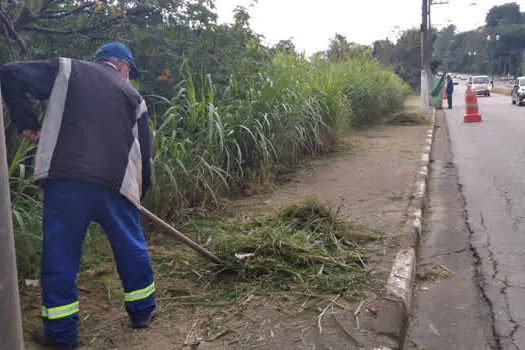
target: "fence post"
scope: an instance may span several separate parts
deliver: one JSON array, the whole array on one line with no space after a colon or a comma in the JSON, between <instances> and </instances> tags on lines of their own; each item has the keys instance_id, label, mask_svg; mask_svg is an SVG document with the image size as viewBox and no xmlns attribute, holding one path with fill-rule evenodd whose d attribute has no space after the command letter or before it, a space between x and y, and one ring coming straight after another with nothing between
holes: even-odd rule
<instances>
[{"instance_id":1,"label":"fence post","mask_svg":"<svg viewBox=\"0 0 525 350\"><path fill-rule=\"evenodd\" d=\"M2 101L0 92L0 311L0 349L23 350L23 343L20 300L19 296L18 281L12 219L12 212L8 176L8 172L4 120Z\"/></svg>"}]
</instances>

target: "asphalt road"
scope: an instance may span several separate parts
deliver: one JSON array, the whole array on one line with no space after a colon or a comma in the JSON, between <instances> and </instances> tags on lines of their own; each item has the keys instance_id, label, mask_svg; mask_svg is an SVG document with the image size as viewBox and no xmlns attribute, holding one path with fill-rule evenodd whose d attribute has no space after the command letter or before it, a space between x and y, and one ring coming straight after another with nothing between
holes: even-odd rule
<instances>
[{"instance_id":1,"label":"asphalt road","mask_svg":"<svg viewBox=\"0 0 525 350\"><path fill-rule=\"evenodd\" d=\"M430 284L426 281L420 283L416 298L415 321L409 333L411 341L425 349L525 349L525 108L512 105L509 97L498 95L478 99L483 119L481 123L463 124L464 104L464 88L459 87L454 97L455 105L453 110L445 110L452 154L449 170L457 173L458 188L453 190L453 180L449 171L444 171L438 159L431 174L429 226L424 238L422 262L439 258L443 265L454 272L453 277L440 279ZM455 337L456 346L449 345L447 337ZM459 214L463 220L456 220ZM440 216L445 222L439 223Z\"/></svg>"}]
</instances>

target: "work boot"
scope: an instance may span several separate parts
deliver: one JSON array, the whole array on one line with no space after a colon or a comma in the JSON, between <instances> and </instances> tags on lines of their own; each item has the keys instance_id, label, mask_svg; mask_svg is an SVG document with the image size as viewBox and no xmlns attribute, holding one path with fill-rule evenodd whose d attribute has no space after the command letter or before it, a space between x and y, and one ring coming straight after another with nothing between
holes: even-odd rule
<instances>
[{"instance_id":1,"label":"work boot","mask_svg":"<svg viewBox=\"0 0 525 350\"><path fill-rule=\"evenodd\" d=\"M157 315L157 309L156 309L152 311L148 318L142 321L133 321L132 319L132 325L131 325L133 329L141 329L148 328L149 324Z\"/></svg>"},{"instance_id":2,"label":"work boot","mask_svg":"<svg viewBox=\"0 0 525 350\"><path fill-rule=\"evenodd\" d=\"M68 350L76 348L74 347L76 346L71 346L64 344L60 344L53 341L45 332L44 327L40 326L33 330L32 335L34 342L40 345L56 350Z\"/></svg>"}]
</instances>

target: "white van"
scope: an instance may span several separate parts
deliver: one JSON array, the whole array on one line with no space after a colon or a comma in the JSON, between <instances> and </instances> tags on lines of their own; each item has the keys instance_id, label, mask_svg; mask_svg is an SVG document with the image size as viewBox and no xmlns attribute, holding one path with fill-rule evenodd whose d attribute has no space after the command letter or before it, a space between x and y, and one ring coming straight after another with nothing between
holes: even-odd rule
<instances>
[{"instance_id":1,"label":"white van","mask_svg":"<svg viewBox=\"0 0 525 350\"><path fill-rule=\"evenodd\" d=\"M479 76L473 76L469 77L468 83L466 84L476 91L476 95L490 96L491 91L492 87L491 81L489 77L485 75L481 75Z\"/></svg>"}]
</instances>

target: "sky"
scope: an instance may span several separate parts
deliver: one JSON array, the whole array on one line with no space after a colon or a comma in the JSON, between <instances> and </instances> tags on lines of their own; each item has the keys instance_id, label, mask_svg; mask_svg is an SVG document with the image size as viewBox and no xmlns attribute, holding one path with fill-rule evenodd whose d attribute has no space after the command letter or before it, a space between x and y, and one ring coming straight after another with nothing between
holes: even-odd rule
<instances>
[{"instance_id":1,"label":"sky","mask_svg":"<svg viewBox=\"0 0 525 350\"><path fill-rule=\"evenodd\" d=\"M233 22L232 11L237 4L247 7L251 16L251 26L254 31L265 36L265 44L272 45L283 39L292 39L298 51L304 51L308 54L327 49L330 39L337 33L345 35L348 41L371 45L374 40L388 38L395 41L396 31L419 26L421 22L421 0L261 0L253 7L249 7L253 0L215 0L220 23ZM448 5L432 5L432 24L438 28L453 23L462 31L473 29L484 24L486 14L491 7L513 1L511 0L448 0ZM523 12L525 12L525 0L516 0Z\"/></svg>"}]
</instances>

